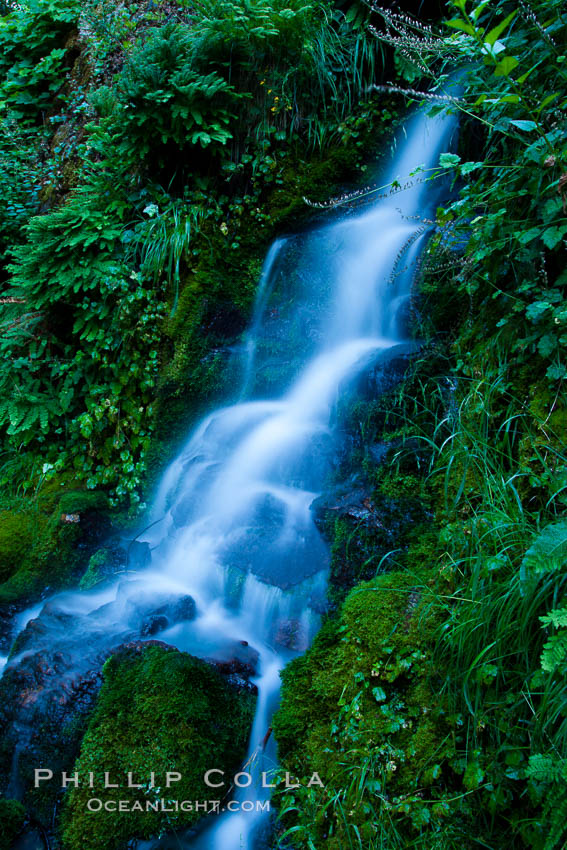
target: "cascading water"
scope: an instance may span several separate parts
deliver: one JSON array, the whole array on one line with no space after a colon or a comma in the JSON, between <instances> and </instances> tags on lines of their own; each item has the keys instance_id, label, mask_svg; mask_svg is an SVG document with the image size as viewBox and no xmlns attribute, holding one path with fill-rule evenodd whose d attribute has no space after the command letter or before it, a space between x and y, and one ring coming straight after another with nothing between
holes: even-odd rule
<instances>
[{"instance_id":1,"label":"cascading water","mask_svg":"<svg viewBox=\"0 0 567 850\"><path fill-rule=\"evenodd\" d=\"M96 634L99 647L131 633L129 615L134 600L166 591L195 598L198 618L175 624L160 634L160 639L201 657L215 658L229 642L245 640L259 652L258 701L245 770L259 774L276 766L275 747L269 735L270 719L278 701L279 671L293 654L306 648L317 628L324 599L328 552L310 513L310 505L323 487L333 449L332 410L340 391L369 363L389 356L404 340L404 320L416 259L422 246L423 219L435 207L437 192L426 182L412 179L403 191L391 193L359 211L302 236L296 271L301 297L295 294L283 325L299 332L288 364L275 364L269 345L270 324L266 315L272 291L285 290L286 267L296 262L297 245L292 238L275 242L268 254L258 292L253 322L244 344L240 402L213 412L196 428L182 451L165 473L154 502L150 528L141 536L152 548L152 565L136 574L136 582L121 582L96 594L62 594L57 600L59 610L83 615L81 640ZM428 117L419 114L407 123L405 140L384 183L406 183L415 166L432 167L446 148L455 123L447 116ZM181 838L182 846L204 850L241 850L254 847L265 813L248 811L224 813L211 819L200 833ZM262 800L270 792L257 783L237 792L242 800ZM284 382L287 374L288 384L272 401L256 397L265 386ZM168 847L167 840L139 843L140 848ZM281 631L293 631L293 641L281 641ZM280 377L274 378L276 365L282 366Z\"/></svg>"}]
</instances>

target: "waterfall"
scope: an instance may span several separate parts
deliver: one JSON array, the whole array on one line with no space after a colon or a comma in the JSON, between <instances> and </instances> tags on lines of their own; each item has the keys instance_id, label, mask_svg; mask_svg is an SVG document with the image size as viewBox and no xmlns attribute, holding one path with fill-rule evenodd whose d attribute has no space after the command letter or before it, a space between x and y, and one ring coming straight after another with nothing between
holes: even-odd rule
<instances>
[{"instance_id":1,"label":"waterfall","mask_svg":"<svg viewBox=\"0 0 567 850\"><path fill-rule=\"evenodd\" d=\"M76 612L78 604L105 612L105 630L115 638L125 631L129 599L169 591L196 599L197 619L172 625L158 637L190 653L210 658L230 641L246 641L259 652L257 708L246 763L258 773L276 767L276 748L269 734L271 716L278 703L279 671L294 654L306 648L319 626L328 566L328 550L314 523L309 506L324 487L334 444L332 412L340 393L367 365L407 342L404 320L417 258L424 245L424 219L431 215L437 203L437 186L409 174L417 166L433 167L448 144L454 125L452 117L418 114L409 120L384 184L396 180L406 186L300 237L277 240L268 252L260 282L252 323L245 340L240 402L211 412L196 428L162 478L152 507L151 526L140 538L152 547L152 565L136 573L136 582L122 582L79 603L77 593L60 596L59 606ZM202 850L243 850L254 847L266 813L234 811L211 818L200 833L183 838L180 846ZM297 345L289 343L290 364L280 364L268 344L273 318L267 316L269 304L277 304L282 295L288 300L282 328L299 328ZM237 792L237 800L263 800L269 791L256 783ZM278 366L283 375L269 380L282 387L272 399L257 397ZM285 287L300 247L301 255L293 299ZM140 849L167 846L159 840L139 843ZM294 634L293 642L282 640L282 632Z\"/></svg>"},{"instance_id":2,"label":"waterfall","mask_svg":"<svg viewBox=\"0 0 567 850\"><path fill-rule=\"evenodd\" d=\"M303 276L316 282L323 276L326 294L315 342L294 381L273 400L249 400L254 369L262 365L257 343L268 301L292 240L277 240L267 254L249 335L241 403L211 413L197 429L165 475L158 499L161 511L168 506L159 537L152 536L154 580L160 587L165 576L195 597L206 614L208 632L243 637L260 652L259 699L246 763L268 772L276 764L273 744L262 747L278 697L279 673L289 655L274 644L278 622L301 623L303 646L311 639L320 621L309 600L322 597L329 556L312 519L309 506L324 483L324 464L313 454L314 437L331 434L331 412L341 388L373 358L406 341L400 316L409 297L416 259L423 245L423 220L435 209L436 191L418 174L412 179L409 173L418 166L432 167L446 148L454 123L447 115L430 118L419 113L406 126L406 138L384 182L397 181L406 188L375 201L364 210L306 234L301 247L308 259L303 265ZM254 836L264 815L256 812L228 812L215 819L209 828L186 845L201 850L239 850L254 847ZM227 607L227 569L235 566L247 576L237 609ZM238 790L237 799L261 799L268 793L259 786ZM194 639L184 642L179 631L164 639L195 652ZM307 296L320 305L320 291L307 291Z\"/></svg>"}]
</instances>

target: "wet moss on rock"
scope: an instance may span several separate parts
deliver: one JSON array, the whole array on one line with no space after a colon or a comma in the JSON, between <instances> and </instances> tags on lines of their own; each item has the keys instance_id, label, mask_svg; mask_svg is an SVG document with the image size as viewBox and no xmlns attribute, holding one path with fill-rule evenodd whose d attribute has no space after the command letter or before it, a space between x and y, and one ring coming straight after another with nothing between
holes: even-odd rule
<instances>
[{"instance_id":1,"label":"wet moss on rock","mask_svg":"<svg viewBox=\"0 0 567 850\"><path fill-rule=\"evenodd\" d=\"M201 812L156 813L145 811L146 802L162 799L209 800L212 792L203 781L204 772L214 767L225 771L228 778L238 769L245 754L255 705L255 697L251 690L240 690L229 684L210 664L166 646L137 644L123 649L105 663L103 684L95 710L88 726L74 770L85 778L91 770L95 775L95 788L72 788L65 799L63 815L63 844L66 850L119 850L133 837L149 838L163 830L190 825L203 816ZM141 802L143 811L124 813L102 811L93 816L86 808L89 798L97 798L103 801L116 798ZM127 772L131 771L135 782L145 784L142 789L103 789L105 770L122 786L127 786ZM166 771L178 771L183 779L168 789L164 785ZM152 771L156 776L157 789L148 787Z\"/></svg>"},{"instance_id":2,"label":"wet moss on rock","mask_svg":"<svg viewBox=\"0 0 567 850\"><path fill-rule=\"evenodd\" d=\"M460 764L456 757L456 743L459 739L458 719L448 715L432 675L431 652L438 616L432 614L431 602L435 579L435 535L424 536L421 543L409 548L405 570L394 570L356 586L348 596L337 618L327 621L306 654L292 661L283 671L282 701L273 723L281 764L305 785L313 772L318 772L325 787L294 790L296 814L285 813L291 799L283 789L276 796L284 811L285 827L297 826L293 846L308 846L307 835L315 845L340 850L360 835L365 846L407 847L422 834L421 847L452 847L451 840L464 837L471 814L464 796L462 808L454 807L451 824L446 827L447 799L463 792Z\"/></svg>"},{"instance_id":3,"label":"wet moss on rock","mask_svg":"<svg viewBox=\"0 0 567 850\"><path fill-rule=\"evenodd\" d=\"M17 603L21 606L35 600L47 589L56 590L72 583L79 569L99 540L111 528L107 510L108 501L105 493L76 489L67 482L55 480L47 483L33 499L17 498L4 498L0 518L0 604Z\"/></svg>"},{"instance_id":4,"label":"wet moss on rock","mask_svg":"<svg viewBox=\"0 0 567 850\"><path fill-rule=\"evenodd\" d=\"M13 841L22 830L25 818L25 807L19 802L12 799L0 798L0 838L1 846L7 850L11 846Z\"/></svg>"}]
</instances>

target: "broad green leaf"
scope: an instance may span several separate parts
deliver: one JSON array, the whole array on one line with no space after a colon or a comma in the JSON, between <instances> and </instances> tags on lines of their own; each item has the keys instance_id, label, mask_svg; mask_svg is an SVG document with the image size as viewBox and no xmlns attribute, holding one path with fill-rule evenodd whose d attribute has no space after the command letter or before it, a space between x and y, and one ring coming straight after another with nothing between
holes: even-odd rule
<instances>
[{"instance_id":1,"label":"broad green leaf","mask_svg":"<svg viewBox=\"0 0 567 850\"><path fill-rule=\"evenodd\" d=\"M469 762L465 771L463 779L463 783L467 790L474 790L480 785L484 777L484 772L478 763L479 762Z\"/></svg>"},{"instance_id":2,"label":"broad green leaf","mask_svg":"<svg viewBox=\"0 0 567 850\"><path fill-rule=\"evenodd\" d=\"M540 236L541 230L539 227L533 227L516 235L519 242L523 245L527 244Z\"/></svg>"},{"instance_id":3,"label":"broad green leaf","mask_svg":"<svg viewBox=\"0 0 567 850\"><path fill-rule=\"evenodd\" d=\"M460 163L461 158L459 155L450 153L442 153L439 158L439 162L441 167L446 168L452 168L456 166Z\"/></svg>"},{"instance_id":4,"label":"broad green leaf","mask_svg":"<svg viewBox=\"0 0 567 850\"><path fill-rule=\"evenodd\" d=\"M380 687L372 687L372 693L377 702L382 702L386 700L386 692Z\"/></svg>"},{"instance_id":5,"label":"broad green leaf","mask_svg":"<svg viewBox=\"0 0 567 850\"><path fill-rule=\"evenodd\" d=\"M554 364L547 368L546 376L552 380L563 380L567 375L567 367L562 364Z\"/></svg>"},{"instance_id":6,"label":"broad green leaf","mask_svg":"<svg viewBox=\"0 0 567 850\"><path fill-rule=\"evenodd\" d=\"M509 119L508 123L522 130L527 131L532 131L537 128L537 124L533 121L529 120L513 119Z\"/></svg>"},{"instance_id":7,"label":"broad green leaf","mask_svg":"<svg viewBox=\"0 0 567 850\"><path fill-rule=\"evenodd\" d=\"M545 230L542 235L542 240L548 249L554 249L564 238L567 232L567 226L554 226Z\"/></svg>"},{"instance_id":8,"label":"broad green leaf","mask_svg":"<svg viewBox=\"0 0 567 850\"><path fill-rule=\"evenodd\" d=\"M479 5L472 9L470 13L470 17L476 22L479 18L483 11L485 7L489 5L494 0L485 0L481 3ZM466 8L463 6L463 10Z\"/></svg>"},{"instance_id":9,"label":"broad green leaf","mask_svg":"<svg viewBox=\"0 0 567 850\"><path fill-rule=\"evenodd\" d=\"M557 346L557 340L553 335L547 334L540 338L537 346L539 352L542 357L548 357L556 350Z\"/></svg>"},{"instance_id":10,"label":"broad green leaf","mask_svg":"<svg viewBox=\"0 0 567 850\"><path fill-rule=\"evenodd\" d=\"M483 166L485 162L464 162L460 167L460 171L462 175L466 175L479 168Z\"/></svg>"},{"instance_id":11,"label":"broad green leaf","mask_svg":"<svg viewBox=\"0 0 567 850\"><path fill-rule=\"evenodd\" d=\"M453 19L446 22L448 26L452 28L474 36L475 32L474 28L469 22L458 19Z\"/></svg>"},{"instance_id":12,"label":"broad green leaf","mask_svg":"<svg viewBox=\"0 0 567 850\"><path fill-rule=\"evenodd\" d=\"M545 312L551 309L551 305L549 301L535 301L527 306L526 310L526 314L527 318L534 322L538 321Z\"/></svg>"},{"instance_id":13,"label":"broad green leaf","mask_svg":"<svg viewBox=\"0 0 567 850\"><path fill-rule=\"evenodd\" d=\"M511 13L499 24L490 30L484 38L484 41L490 45L493 46L503 31L505 30L517 13L517 9Z\"/></svg>"},{"instance_id":14,"label":"broad green leaf","mask_svg":"<svg viewBox=\"0 0 567 850\"><path fill-rule=\"evenodd\" d=\"M542 111L546 106L558 97L560 93L556 92L551 94L544 98L544 99L538 108L538 113Z\"/></svg>"},{"instance_id":15,"label":"broad green leaf","mask_svg":"<svg viewBox=\"0 0 567 850\"><path fill-rule=\"evenodd\" d=\"M519 64L519 60L515 57L511 56L507 56L498 62L494 71L494 76L508 76Z\"/></svg>"}]
</instances>

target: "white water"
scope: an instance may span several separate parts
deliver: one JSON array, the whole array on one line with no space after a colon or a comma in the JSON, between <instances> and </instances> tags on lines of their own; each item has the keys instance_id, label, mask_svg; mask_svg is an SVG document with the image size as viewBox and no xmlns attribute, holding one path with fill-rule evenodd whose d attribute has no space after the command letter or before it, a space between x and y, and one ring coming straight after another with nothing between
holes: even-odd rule
<instances>
[{"instance_id":1,"label":"white water","mask_svg":"<svg viewBox=\"0 0 567 850\"><path fill-rule=\"evenodd\" d=\"M275 752L270 739L265 753L261 744L268 731L279 688L279 672L288 654L274 647L275 624L284 620L301 621L306 643L318 626L318 619L307 604L315 584L324 585L326 560L308 507L324 482L315 480L319 466L311 455L314 436L331 432L331 412L341 386L378 354L405 341L398 317L408 301L416 259L423 244L423 225L411 217L430 214L436 200L429 186L417 178L405 190L370 205L363 213L353 215L309 234L307 251L323 269L330 294L323 313L321 338L293 384L279 398L268 401L248 401L213 412L198 428L165 475L156 502L156 517L166 511L166 519L149 538L155 547L156 583L167 576L193 595L204 613L200 621L203 633L243 637L260 651L259 699L246 763L259 772L275 767ZM448 144L454 122L444 116L430 119L420 115L409 121L405 143L384 182L407 183L410 172L421 164L431 168ZM203 850L241 850L253 847L255 834L264 815L253 812L233 812L218 816L206 830L185 845ZM230 611L224 598L229 567L237 549L246 549L257 512L270 523L270 509L278 513L274 528L263 538L259 565L257 552L250 552L248 575L238 608ZM242 396L251 389L257 356L256 340L273 286L271 275L287 245L278 239L267 255L248 343ZM268 792L260 787L249 787L236 792L236 800L262 800ZM253 571L278 584L296 585L285 592L254 578ZM176 529L172 517L183 503L186 525ZM178 634L164 637L191 651Z\"/></svg>"},{"instance_id":2,"label":"white water","mask_svg":"<svg viewBox=\"0 0 567 850\"><path fill-rule=\"evenodd\" d=\"M326 466L318 451L319 440L332 440L332 410L342 388L378 355L405 341L401 317L408 301L416 259L423 244L423 225L412 216L427 216L435 206L435 190L417 180L405 189L310 234L304 239L309 260L302 271L308 280L325 281L326 298L313 290L311 298L322 305L317 329L296 379L275 400L247 400L261 358L256 342L274 285L275 275L290 240L277 240L267 255L252 324L246 340L240 403L214 411L201 422L164 475L155 499L149 529L141 538L152 546L152 567L98 594L59 597L59 607L69 611L92 610L115 598L106 615L106 629L118 631L129 601L167 591L194 596L199 614L195 621L175 624L157 637L202 657L216 657L230 642L245 640L260 653L259 673L254 680L260 693L246 761L258 773L271 770L276 764L275 748L270 736L264 752L263 746L278 699L279 671L293 654L305 648L318 628L317 602L323 600L328 555L310 514L310 504L324 485ZM397 179L403 184L417 165L433 166L448 145L454 121L442 116L431 119L419 114L407 124L407 136L384 183ZM251 850L266 815L254 812L229 812L214 817L199 835L186 837L180 846L202 850ZM263 800L268 791L256 785L237 791L236 800ZM292 648L281 646L281 632L292 630L297 641ZM163 846L158 841L139 844L141 849Z\"/></svg>"}]
</instances>

